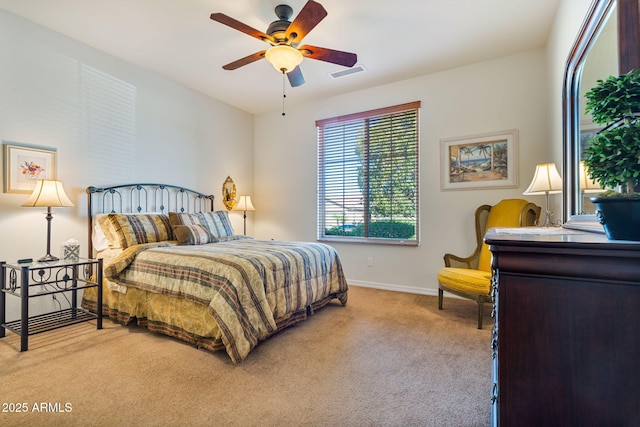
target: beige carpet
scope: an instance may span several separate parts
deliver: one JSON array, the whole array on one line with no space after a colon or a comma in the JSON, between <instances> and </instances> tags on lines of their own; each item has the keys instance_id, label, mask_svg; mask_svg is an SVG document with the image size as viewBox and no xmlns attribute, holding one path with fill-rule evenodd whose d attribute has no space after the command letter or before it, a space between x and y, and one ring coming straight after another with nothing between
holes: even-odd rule
<instances>
[{"instance_id":1,"label":"beige carpet","mask_svg":"<svg viewBox=\"0 0 640 427\"><path fill-rule=\"evenodd\" d=\"M473 302L451 298L445 299L445 310L439 311L434 297L351 287L348 305L331 304L307 320L278 334L256 348L242 364L234 366L225 352L210 353L134 326L124 327L106 320L103 329L97 332L94 321L30 337L29 352L19 353L19 337L11 333L0 341L0 425L173 426L488 426L490 421L490 318L485 319L485 330L476 330L476 306ZM7 412L26 402L27 413ZM44 408L56 412L36 412L44 401Z\"/></svg>"}]
</instances>

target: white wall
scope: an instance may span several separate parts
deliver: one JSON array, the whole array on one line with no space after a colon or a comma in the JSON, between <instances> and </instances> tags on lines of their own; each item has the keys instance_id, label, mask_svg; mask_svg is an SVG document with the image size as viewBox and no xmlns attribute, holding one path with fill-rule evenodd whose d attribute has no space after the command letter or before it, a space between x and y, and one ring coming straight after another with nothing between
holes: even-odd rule
<instances>
[{"instance_id":1,"label":"white wall","mask_svg":"<svg viewBox=\"0 0 640 427\"><path fill-rule=\"evenodd\" d=\"M531 180L536 163L547 162L547 92L545 51L540 49L427 76L301 105L289 105L287 115L283 118L278 111L257 116L254 148L256 220L255 237L291 240L316 240L316 137L315 120L418 100L422 101L420 120L421 174L421 245L417 247L378 246L358 244L334 244L341 256L347 277L351 282L435 295L437 287L436 274L443 264L442 255L447 252L468 256L473 248L473 213L478 206L485 203L493 204L504 198L519 198ZM440 186L440 139L444 138L513 129L519 129L519 188L469 191L441 191ZM367 257L374 257L374 267L367 267ZM538 196L530 199L539 204L545 202ZM293 94L287 98L294 101Z\"/></svg>"},{"instance_id":2,"label":"white wall","mask_svg":"<svg viewBox=\"0 0 640 427\"><path fill-rule=\"evenodd\" d=\"M231 175L242 192L252 193L253 179L253 116L191 90L11 14L0 9L0 140L57 148L57 178L62 180L75 208L55 208L52 229L52 254L58 254L60 242L74 237L80 241L83 256L87 254L86 187L90 185L102 186L130 182L154 182L175 184L214 194L218 197L216 207L221 208L221 187L227 175ZM44 209L19 207L29 195L0 193L0 261L42 257L46 252L46 222L43 215ZM231 217L237 230L242 228L242 216L234 213Z\"/></svg>"}]
</instances>

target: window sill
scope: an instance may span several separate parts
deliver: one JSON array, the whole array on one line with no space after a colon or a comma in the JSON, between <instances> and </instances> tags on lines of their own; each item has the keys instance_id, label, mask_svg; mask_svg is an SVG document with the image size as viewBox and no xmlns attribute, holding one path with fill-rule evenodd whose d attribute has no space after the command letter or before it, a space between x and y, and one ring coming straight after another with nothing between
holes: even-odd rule
<instances>
[{"instance_id":1,"label":"window sill","mask_svg":"<svg viewBox=\"0 0 640 427\"><path fill-rule=\"evenodd\" d=\"M401 239L393 239L354 237L330 236L323 236L317 239L317 240L321 242L338 243L345 243L368 244L386 245L399 246L419 246L419 240Z\"/></svg>"}]
</instances>

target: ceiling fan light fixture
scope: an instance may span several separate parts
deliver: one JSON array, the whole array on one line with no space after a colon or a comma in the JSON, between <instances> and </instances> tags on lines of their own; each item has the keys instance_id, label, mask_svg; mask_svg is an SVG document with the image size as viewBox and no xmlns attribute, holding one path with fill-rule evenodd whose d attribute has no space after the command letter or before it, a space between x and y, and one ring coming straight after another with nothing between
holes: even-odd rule
<instances>
[{"instance_id":1,"label":"ceiling fan light fixture","mask_svg":"<svg viewBox=\"0 0 640 427\"><path fill-rule=\"evenodd\" d=\"M285 45L277 45L269 48L265 53L265 59L275 67L276 71L288 73L294 70L303 60L303 56L301 52L291 46Z\"/></svg>"}]
</instances>

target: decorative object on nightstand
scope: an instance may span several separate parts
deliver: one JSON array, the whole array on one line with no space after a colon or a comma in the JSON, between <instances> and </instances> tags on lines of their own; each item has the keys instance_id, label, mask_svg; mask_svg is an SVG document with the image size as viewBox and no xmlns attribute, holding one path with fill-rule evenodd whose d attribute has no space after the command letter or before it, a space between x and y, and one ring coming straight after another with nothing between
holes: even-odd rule
<instances>
[{"instance_id":1,"label":"decorative object on nightstand","mask_svg":"<svg viewBox=\"0 0 640 427\"><path fill-rule=\"evenodd\" d=\"M545 195L545 201L544 222L538 226L545 227L550 227L555 225L551 220L552 213L549 209L549 194L556 194L562 192L562 179L554 163L537 164L533 179L528 187L523 194L526 195Z\"/></svg>"},{"instance_id":2,"label":"decorative object on nightstand","mask_svg":"<svg viewBox=\"0 0 640 427\"><path fill-rule=\"evenodd\" d=\"M252 206L251 196L240 196L238 202L232 210L243 211L244 229L244 235L246 235L246 220L247 216L246 211L255 211L253 204Z\"/></svg>"},{"instance_id":3,"label":"decorative object on nightstand","mask_svg":"<svg viewBox=\"0 0 640 427\"><path fill-rule=\"evenodd\" d=\"M67 261L78 261L80 254L80 247L79 242L75 239L70 239L60 245L60 259Z\"/></svg>"},{"instance_id":4,"label":"decorative object on nightstand","mask_svg":"<svg viewBox=\"0 0 640 427\"><path fill-rule=\"evenodd\" d=\"M51 180L38 180L32 193L22 207L47 207L47 213L46 217L47 223L47 247L46 245L47 254L37 261L44 262L59 261L57 257L51 255L50 245L51 241L51 222L53 218L51 208L54 207L73 207L74 205L67 196L65 192L61 181Z\"/></svg>"}]
</instances>

